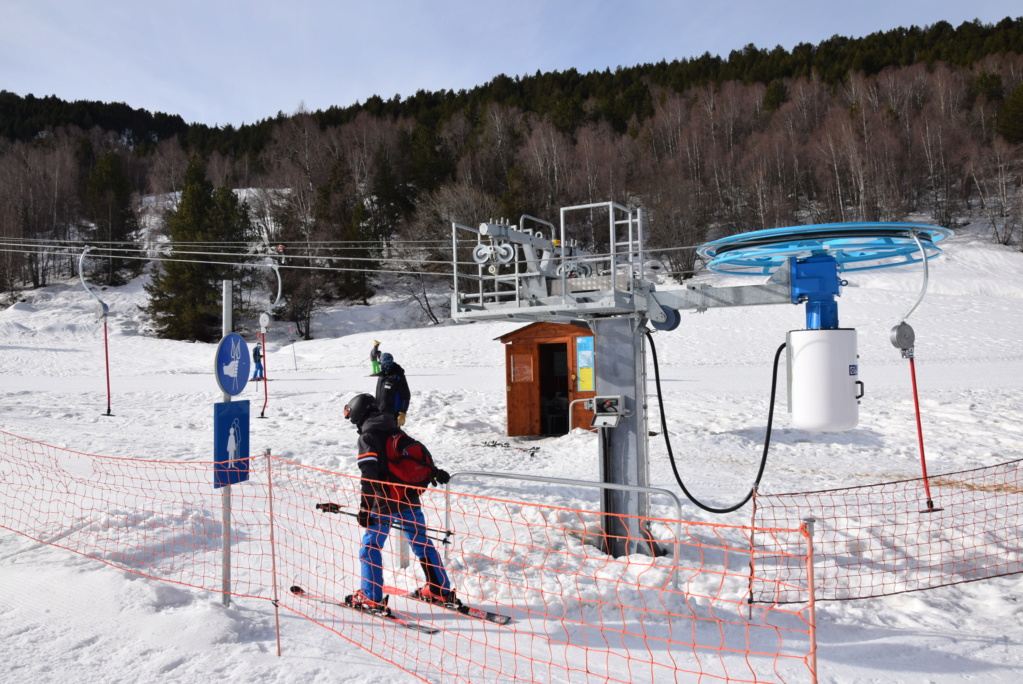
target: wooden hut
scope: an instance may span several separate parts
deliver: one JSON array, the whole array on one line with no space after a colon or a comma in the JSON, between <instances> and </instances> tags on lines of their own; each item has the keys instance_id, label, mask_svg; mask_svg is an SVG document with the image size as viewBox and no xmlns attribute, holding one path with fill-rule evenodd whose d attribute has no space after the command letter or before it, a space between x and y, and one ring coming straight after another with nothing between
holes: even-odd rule
<instances>
[{"instance_id":1,"label":"wooden hut","mask_svg":"<svg viewBox=\"0 0 1023 684\"><path fill-rule=\"evenodd\" d=\"M571 405L574 400L594 397L595 389L593 332L583 325L536 322L497 338L505 344L506 358L507 435L512 436L566 435L574 427L589 427L593 414L580 404Z\"/></svg>"}]
</instances>

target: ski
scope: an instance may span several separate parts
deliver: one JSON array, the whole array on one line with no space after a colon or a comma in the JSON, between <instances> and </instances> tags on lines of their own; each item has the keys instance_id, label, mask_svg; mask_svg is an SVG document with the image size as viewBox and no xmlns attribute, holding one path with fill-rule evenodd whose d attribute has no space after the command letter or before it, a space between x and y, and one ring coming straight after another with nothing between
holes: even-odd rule
<instances>
[{"instance_id":1,"label":"ski","mask_svg":"<svg viewBox=\"0 0 1023 684\"><path fill-rule=\"evenodd\" d=\"M314 505L315 510L327 513L343 515L351 517L357 517L357 514L346 510L342 510L342 505L331 502L321 502ZM429 533L435 533L439 536L434 536L426 535L428 539L444 544L449 544L453 532L449 530L444 530L427 527L424 529ZM392 521L391 528L400 530L403 529L402 524L396 521ZM376 519L371 518L371 524L377 524Z\"/></svg>"},{"instance_id":2,"label":"ski","mask_svg":"<svg viewBox=\"0 0 1023 684\"><path fill-rule=\"evenodd\" d=\"M514 446L507 442L499 442L495 440L491 440L480 443L474 443L469 446L478 446L502 448L508 448L527 452L530 457L533 457L541 449L539 446L525 447Z\"/></svg>"},{"instance_id":3,"label":"ski","mask_svg":"<svg viewBox=\"0 0 1023 684\"><path fill-rule=\"evenodd\" d=\"M435 634L442 631L438 628L418 621L392 611L389 615L366 610L343 602L306 592L302 587L295 585L290 588L291 593L306 599L322 603L339 606L367 616L374 617L404 628L426 634Z\"/></svg>"},{"instance_id":4,"label":"ski","mask_svg":"<svg viewBox=\"0 0 1023 684\"><path fill-rule=\"evenodd\" d=\"M415 595L411 592L394 587L384 586L384 594L400 596L435 606L473 618L500 625L506 625L511 622L512 617L474 607L461 603L442 603L426 600Z\"/></svg>"}]
</instances>

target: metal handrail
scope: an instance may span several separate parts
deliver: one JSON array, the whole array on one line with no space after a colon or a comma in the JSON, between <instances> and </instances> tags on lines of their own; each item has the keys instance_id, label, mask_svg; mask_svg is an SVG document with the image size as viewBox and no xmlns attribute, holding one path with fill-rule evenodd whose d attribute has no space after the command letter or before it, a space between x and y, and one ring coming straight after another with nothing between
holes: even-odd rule
<instances>
[{"instance_id":1,"label":"metal handrail","mask_svg":"<svg viewBox=\"0 0 1023 684\"><path fill-rule=\"evenodd\" d=\"M475 471L464 471L451 474L449 482L445 487L445 529L451 530L450 482L459 477L486 477L521 480L563 485L587 487L663 495L672 499L676 506L675 529L676 548L673 553L672 583L677 591L678 587L678 550L677 546L681 539L681 525L682 503L678 496L669 490L659 488L550 477L510 473ZM445 566L449 565L450 545L445 548Z\"/></svg>"}]
</instances>

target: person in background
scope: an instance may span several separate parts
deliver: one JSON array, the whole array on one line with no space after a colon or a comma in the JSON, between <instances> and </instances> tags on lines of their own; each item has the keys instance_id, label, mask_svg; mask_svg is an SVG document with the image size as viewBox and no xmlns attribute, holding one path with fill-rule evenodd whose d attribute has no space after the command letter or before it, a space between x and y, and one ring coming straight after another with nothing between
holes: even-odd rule
<instances>
[{"instance_id":1,"label":"person in background","mask_svg":"<svg viewBox=\"0 0 1023 684\"><path fill-rule=\"evenodd\" d=\"M380 374L381 368L380 362L381 358L381 353L379 349L380 341L375 341L370 353L371 366L372 370L371 375L376 376Z\"/></svg>"},{"instance_id":2,"label":"person in background","mask_svg":"<svg viewBox=\"0 0 1023 684\"><path fill-rule=\"evenodd\" d=\"M264 372L262 362L262 348L260 343L257 343L253 350L253 354L254 370L252 380L257 381L264 379Z\"/></svg>"},{"instance_id":3,"label":"person in background","mask_svg":"<svg viewBox=\"0 0 1023 684\"><path fill-rule=\"evenodd\" d=\"M395 361L390 353L383 353L381 357L381 370L378 376L375 396L377 408L382 412L390 413L395 416L398 427L402 427L405 423L410 400L410 390L406 378L404 369Z\"/></svg>"},{"instance_id":4,"label":"person in background","mask_svg":"<svg viewBox=\"0 0 1023 684\"><path fill-rule=\"evenodd\" d=\"M412 593L416 597L430 602L459 605L438 551L429 538L419 495L420 488L392 483L386 463L386 444L388 437L400 432L393 415L379 410L373 396L365 393L354 396L344 407L344 415L358 430L357 450L360 473L361 502L357 522L365 530L359 555L361 567L361 584L358 590L344 599L346 604L362 610L390 615L383 592L383 570L381 562L381 550L393 525L402 529L427 578L426 585ZM443 485L450 477L446 471L437 469L434 482Z\"/></svg>"}]
</instances>

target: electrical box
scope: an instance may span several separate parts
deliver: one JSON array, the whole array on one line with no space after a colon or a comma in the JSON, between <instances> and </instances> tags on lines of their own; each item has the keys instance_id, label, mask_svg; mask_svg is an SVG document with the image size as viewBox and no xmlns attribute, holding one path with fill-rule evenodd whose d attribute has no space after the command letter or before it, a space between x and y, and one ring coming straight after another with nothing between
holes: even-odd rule
<instances>
[{"instance_id":1,"label":"electrical box","mask_svg":"<svg viewBox=\"0 0 1023 684\"><path fill-rule=\"evenodd\" d=\"M591 428L612 428L617 427L622 416L622 398L619 394L614 396L597 396L592 399L594 415L590 425Z\"/></svg>"},{"instance_id":2,"label":"electrical box","mask_svg":"<svg viewBox=\"0 0 1023 684\"><path fill-rule=\"evenodd\" d=\"M792 415L792 423L795 428L812 431L843 431L857 427L859 414L858 401L862 394L862 384L858 378L858 361L856 331L852 329L792 330L787 335L787 360L789 387L789 411Z\"/></svg>"}]
</instances>

